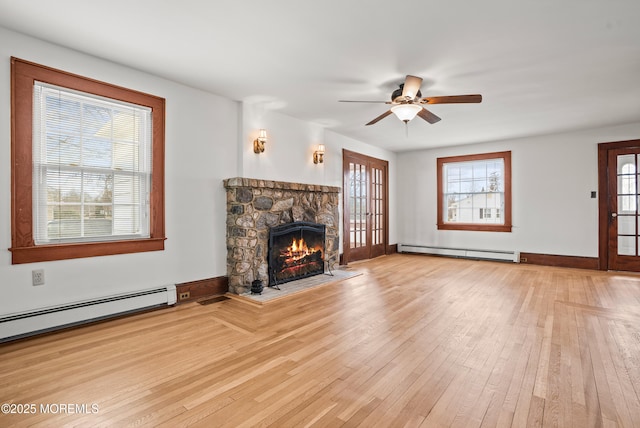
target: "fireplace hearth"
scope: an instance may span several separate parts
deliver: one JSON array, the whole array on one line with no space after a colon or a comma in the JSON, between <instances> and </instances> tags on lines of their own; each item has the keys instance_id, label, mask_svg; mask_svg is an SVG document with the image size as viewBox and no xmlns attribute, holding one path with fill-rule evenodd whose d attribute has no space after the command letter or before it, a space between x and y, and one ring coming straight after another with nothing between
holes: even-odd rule
<instances>
[{"instance_id":1,"label":"fireplace hearth","mask_svg":"<svg viewBox=\"0 0 640 428\"><path fill-rule=\"evenodd\" d=\"M269 237L268 262L269 274L269 286L274 286L286 282L324 273L324 261L326 228L324 224L308 222L294 222L270 228Z\"/></svg>"}]
</instances>

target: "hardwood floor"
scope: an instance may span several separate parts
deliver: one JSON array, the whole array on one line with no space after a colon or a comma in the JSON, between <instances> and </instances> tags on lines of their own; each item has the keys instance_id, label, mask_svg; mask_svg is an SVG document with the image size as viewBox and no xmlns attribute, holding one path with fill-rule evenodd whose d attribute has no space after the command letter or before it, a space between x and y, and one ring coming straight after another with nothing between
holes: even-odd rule
<instances>
[{"instance_id":1,"label":"hardwood floor","mask_svg":"<svg viewBox=\"0 0 640 428\"><path fill-rule=\"evenodd\" d=\"M260 307L232 299L208 305L194 303L0 346L0 403L35 404L35 414L0 414L0 426L157 426L250 427L257 426L508 427L551 426L568 427L640 427L640 275L397 254L351 265L365 274L338 283L330 284ZM61 411L65 403L80 414Z\"/></svg>"}]
</instances>

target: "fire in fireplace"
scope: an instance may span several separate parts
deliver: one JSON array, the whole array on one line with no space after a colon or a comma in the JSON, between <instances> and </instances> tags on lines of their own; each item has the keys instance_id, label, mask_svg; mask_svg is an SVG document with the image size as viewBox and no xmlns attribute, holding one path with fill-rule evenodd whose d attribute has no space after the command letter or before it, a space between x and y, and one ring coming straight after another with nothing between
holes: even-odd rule
<instances>
[{"instance_id":1,"label":"fire in fireplace","mask_svg":"<svg viewBox=\"0 0 640 428\"><path fill-rule=\"evenodd\" d=\"M268 252L269 286L276 286L282 283L310 276L324 273L325 231L325 224L305 222L294 222L272 227L269 232L269 248Z\"/></svg>"}]
</instances>

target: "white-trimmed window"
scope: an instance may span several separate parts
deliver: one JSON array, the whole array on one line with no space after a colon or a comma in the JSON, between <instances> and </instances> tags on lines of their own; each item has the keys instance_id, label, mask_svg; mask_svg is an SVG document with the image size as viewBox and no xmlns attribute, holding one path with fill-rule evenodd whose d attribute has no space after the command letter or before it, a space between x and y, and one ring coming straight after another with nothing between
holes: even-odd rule
<instances>
[{"instance_id":1,"label":"white-trimmed window","mask_svg":"<svg viewBox=\"0 0 640 428\"><path fill-rule=\"evenodd\" d=\"M462 230L497 231L511 232L511 152L499 152L482 154L441 158L437 158L438 206L438 229Z\"/></svg>"}]
</instances>

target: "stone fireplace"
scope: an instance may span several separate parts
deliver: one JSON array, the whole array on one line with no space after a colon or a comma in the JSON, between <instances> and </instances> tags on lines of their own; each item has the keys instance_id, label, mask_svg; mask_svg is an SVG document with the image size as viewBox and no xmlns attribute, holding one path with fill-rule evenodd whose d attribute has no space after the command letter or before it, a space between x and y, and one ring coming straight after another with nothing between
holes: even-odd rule
<instances>
[{"instance_id":1,"label":"stone fireplace","mask_svg":"<svg viewBox=\"0 0 640 428\"><path fill-rule=\"evenodd\" d=\"M323 264L327 263L332 270L339 260L339 218L338 209L340 188L328 186L254 179L237 177L224 180L224 184L227 194L227 272L230 292L240 294L248 293L254 279L261 279L265 285L271 284L270 279L268 253L271 228L295 222L316 223L325 226Z\"/></svg>"}]
</instances>

